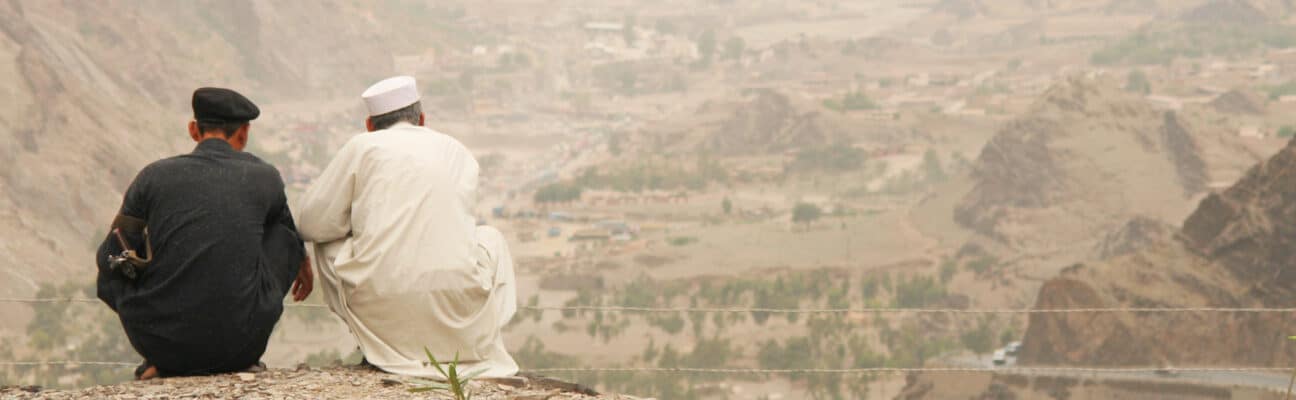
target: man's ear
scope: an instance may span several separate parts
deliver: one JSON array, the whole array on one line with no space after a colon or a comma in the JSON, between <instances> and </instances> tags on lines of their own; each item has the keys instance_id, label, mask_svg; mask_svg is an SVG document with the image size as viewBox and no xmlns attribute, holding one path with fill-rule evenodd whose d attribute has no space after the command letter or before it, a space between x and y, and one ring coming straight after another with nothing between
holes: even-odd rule
<instances>
[{"instance_id":1,"label":"man's ear","mask_svg":"<svg viewBox=\"0 0 1296 400\"><path fill-rule=\"evenodd\" d=\"M250 123L244 123L234 134L230 139L231 145L235 150L242 151L246 146L248 141L248 137L250 129Z\"/></svg>"},{"instance_id":2,"label":"man's ear","mask_svg":"<svg viewBox=\"0 0 1296 400\"><path fill-rule=\"evenodd\" d=\"M374 125L372 121L372 118L366 118L365 123L365 127L366 125L367 132L372 132L376 129L374 129Z\"/></svg>"},{"instance_id":3,"label":"man's ear","mask_svg":"<svg viewBox=\"0 0 1296 400\"><path fill-rule=\"evenodd\" d=\"M425 126L425 114L421 112L419 118L418 122L418 126Z\"/></svg>"},{"instance_id":4,"label":"man's ear","mask_svg":"<svg viewBox=\"0 0 1296 400\"><path fill-rule=\"evenodd\" d=\"M202 137L201 133L198 128L196 121L189 121L188 127L189 133L192 139L196 142L200 142Z\"/></svg>"}]
</instances>

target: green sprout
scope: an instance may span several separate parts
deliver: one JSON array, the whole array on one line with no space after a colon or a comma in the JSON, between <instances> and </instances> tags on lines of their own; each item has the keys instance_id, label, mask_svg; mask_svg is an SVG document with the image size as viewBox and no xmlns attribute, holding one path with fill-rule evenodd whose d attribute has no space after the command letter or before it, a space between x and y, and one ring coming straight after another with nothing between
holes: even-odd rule
<instances>
[{"instance_id":1,"label":"green sprout","mask_svg":"<svg viewBox=\"0 0 1296 400\"><path fill-rule=\"evenodd\" d=\"M1289 382L1289 386L1285 395L1284 400L1290 400L1291 396L1292 389L1294 384L1296 384L1296 368L1294 368L1292 377ZM1288 336L1288 340L1296 340L1296 336Z\"/></svg>"},{"instance_id":2,"label":"green sprout","mask_svg":"<svg viewBox=\"0 0 1296 400\"><path fill-rule=\"evenodd\" d=\"M440 363L425 346L424 351L430 362L445 379L445 382L440 382L422 379L416 379L412 382L421 386L410 388L409 392L425 392L439 390L451 393L456 400L471 400L471 394L466 387L471 380L485 371L485 369L474 371L462 376L459 373L459 354L457 351L453 361L447 364L447 367L443 369Z\"/></svg>"}]
</instances>

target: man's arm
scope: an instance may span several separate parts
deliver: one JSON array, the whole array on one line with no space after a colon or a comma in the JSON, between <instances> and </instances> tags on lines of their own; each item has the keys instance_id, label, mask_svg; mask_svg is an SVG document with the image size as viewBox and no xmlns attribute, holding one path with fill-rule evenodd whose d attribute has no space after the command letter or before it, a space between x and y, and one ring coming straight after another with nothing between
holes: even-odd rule
<instances>
[{"instance_id":1,"label":"man's arm","mask_svg":"<svg viewBox=\"0 0 1296 400\"><path fill-rule=\"evenodd\" d=\"M148 190L149 186L148 169L147 167L138 174L125 193L118 214L114 219L114 223L109 225L109 231L95 254L98 272L97 277L97 296L111 308L116 310L116 302L128 283L128 279L119 272L111 270L107 257L118 255L125 250L114 232L118 221L123 219L135 219L141 221L146 221L148 217ZM138 227L130 227L121 230L121 234L131 247L137 249L143 249L145 244L142 230Z\"/></svg>"},{"instance_id":2,"label":"man's arm","mask_svg":"<svg viewBox=\"0 0 1296 400\"><path fill-rule=\"evenodd\" d=\"M301 301L308 297L313 288L313 273L311 269L310 262L285 197L280 189L277 205L273 207L267 231L276 233L267 235L267 240L273 243L266 243L266 250L275 253L280 253L288 257L284 263L272 262L276 267L285 266L291 266L291 271L285 270L280 272L289 273L295 273L291 286L291 293L294 301ZM284 235L276 234L283 231Z\"/></svg>"},{"instance_id":3,"label":"man's arm","mask_svg":"<svg viewBox=\"0 0 1296 400\"><path fill-rule=\"evenodd\" d=\"M455 140L456 150L459 156L453 158L457 161L451 166L454 175L458 193L468 213L472 215L476 206L479 178L479 165L476 159L468 149L460 143Z\"/></svg>"},{"instance_id":4,"label":"man's arm","mask_svg":"<svg viewBox=\"0 0 1296 400\"><path fill-rule=\"evenodd\" d=\"M351 233L351 207L355 185L356 171L360 163L361 154L354 139L342 147L334 158L302 197L298 221L302 238L307 241L318 243L325 243L345 238Z\"/></svg>"}]
</instances>

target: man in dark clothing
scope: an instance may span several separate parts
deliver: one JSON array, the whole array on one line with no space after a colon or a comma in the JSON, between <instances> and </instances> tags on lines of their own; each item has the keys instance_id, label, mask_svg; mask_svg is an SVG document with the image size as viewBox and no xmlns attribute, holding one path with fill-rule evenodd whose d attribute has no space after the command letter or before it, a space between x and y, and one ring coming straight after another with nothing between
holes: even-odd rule
<instances>
[{"instance_id":1,"label":"man in dark clothing","mask_svg":"<svg viewBox=\"0 0 1296 400\"><path fill-rule=\"evenodd\" d=\"M112 231L98 250L98 297L117 312L132 346L146 359L136 374L141 380L157 376L198 375L238 371L258 365L272 331L283 310L283 298L291 287L296 302L307 298L314 279L286 200L283 181L275 168L243 150L248 140L249 122L260 114L256 106L242 95L228 89L202 88L193 93L194 118L189 127L190 135L198 144L192 153L157 161L142 169L127 191ZM126 249L136 252L125 257Z\"/></svg>"}]
</instances>

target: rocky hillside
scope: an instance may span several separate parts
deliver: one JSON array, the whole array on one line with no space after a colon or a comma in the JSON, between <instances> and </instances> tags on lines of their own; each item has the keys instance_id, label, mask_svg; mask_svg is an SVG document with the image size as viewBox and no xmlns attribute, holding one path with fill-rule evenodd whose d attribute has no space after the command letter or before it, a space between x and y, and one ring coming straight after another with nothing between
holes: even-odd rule
<instances>
[{"instance_id":1,"label":"rocky hillside","mask_svg":"<svg viewBox=\"0 0 1296 400\"><path fill-rule=\"evenodd\" d=\"M265 106L273 101L323 99L340 92L352 96L374 78L392 73L391 48L403 45L374 40L382 35L404 39L423 38L377 22L376 11L359 12L359 2L340 0L323 2L312 7L249 0L180 2L158 0L70 2L0 0L0 90L7 106L0 108L0 163L10 167L0 170L0 257L11 261L0 269L0 297L30 297L38 283L84 278L92 264L91 251L120 203L121 193L139 168L151 161L192 148L184 127L190 113L188 102L191 90L204 85L233 86ZM12 312L4 307L0 317Z\"/></svg>"},{"instance_id":2,"label":"rocky hillside","mask_svg":"<svg viewBox=\"0 0 1296 400\"><path fill-rule=\"evenodd\" d=\"M1232 130L1206 117L1208 111L1164 112L1156 110L1142 97L1122 90L1115 81L1075 77L1067 79L1046 91L1027 113L1005 124L983 149L972 168L973 189L962 198L954 213L957 223L1018 249L1038 249L1086 242L1119 228L1130 218L1141 214L1159 220L1179 220L1190 211L1195 197L1206 190L1210 182L1225 177L1237 177L1244 168L1262 157L1243 145Z\"/></svg>"},{"instance_id":3,"label":"rocky hillside","mask_svg":"<svg viewBox=\"0 0 1296 400\"><path fill-rule=\"evenodd\" d=\"M1265 113L1265 100L1256 94L1242 90L1234 89L1220 95L1207 104L1222 113L1228 114L1261 115Z\"/></svg>"},{"instance_id":4,"label":"rocky hillside","mask_svg":"<svg viewBox=\"0 0 1296 400\"><path fill-rule=\"evenodd\" d=\"M1175 231L1175 227L1162 221L1148 217L1138 216L1131 219L1117 230L1106 235L1099 243L1095 250L1096 258L1101 259L1107 259L1122 255L1133 253L1142 249L1163 243L1171 239Z\"/></svg>"},{"instance_id":5,"label":"rocky hillside","mask_svg":"<svg viewBox=\"0 0 1296 400\"><path fill-rule=\"evenodd\" d=\"M1196 383L1167 379L1139 380L1115 377L1101 378L1086 376L1037 376L1017 374L932 374L908 376L905 388L895 399L901 400L969 399L976 400L998 400L1002 399L1023 400L1110 399L1130 399L1169 398L1184 400L1219 400L1240 399L1273 400L1282 399L1282 394L1264 389Z\"/></svg>"},{"instance_id":6,"label":"rocky hillside","mask_svg":"<svg viewBox=\"0 0 1296 400\"><path fill-rule=\"evenodd\" d=\"M326 369L272 370L255 374L245 373L200 377L159 379L143 382L132 382L74 390L45 390L35 387L0 387L0 398L11 399L150 399L195 398L291 399L454 399L443 391L410 392L420 385L409 378L396 376L358 367L338 367ZM581 386L541 377L517 377L505 379L481 379L469 383L468 387L473 399L529 399L574 400L613 399L636 400L634 397L619 395L601 395Z\"/></svg>"},{"instance_id":7,"label":"rocky hillside","mask_svg":"<svg viewBox=\"0 0 1296 400\"><path fill-rule=\"evenodd\" d=\"M1296 140L1273 157L1251 169L1246 176L1225 191L1207 196L1171 240L1161 241L1137 251L1099 263L1073 266L1042 286L1035 308L1114 307L1289 307L1296 296L1296 273L1288 273L1296 258L1296 188ZM1030 318L1021 357L1021 363L1084 365L1258 365L1269 366L1290 365L1296 354L1286 337L1290 332L1288 315L1277 313L1199 313L1149 314L1107 313L1095 314L1035 315Z\"/></svg>"},{"instance_id":8,"label":"rocky hillside","mask_svg":"<svg viewBox=\"0 0 1296 400\"><path fill-rule=\"evenodd\" d=\"M812 105L799 103L786 94L770 90L760 90L743 102L723 108L724 117L707 137L706 148L720 154L757 154L778 153L786 150L827 145L842 140L851 129L828 110Z\"/></svg>"}]
</instances>

